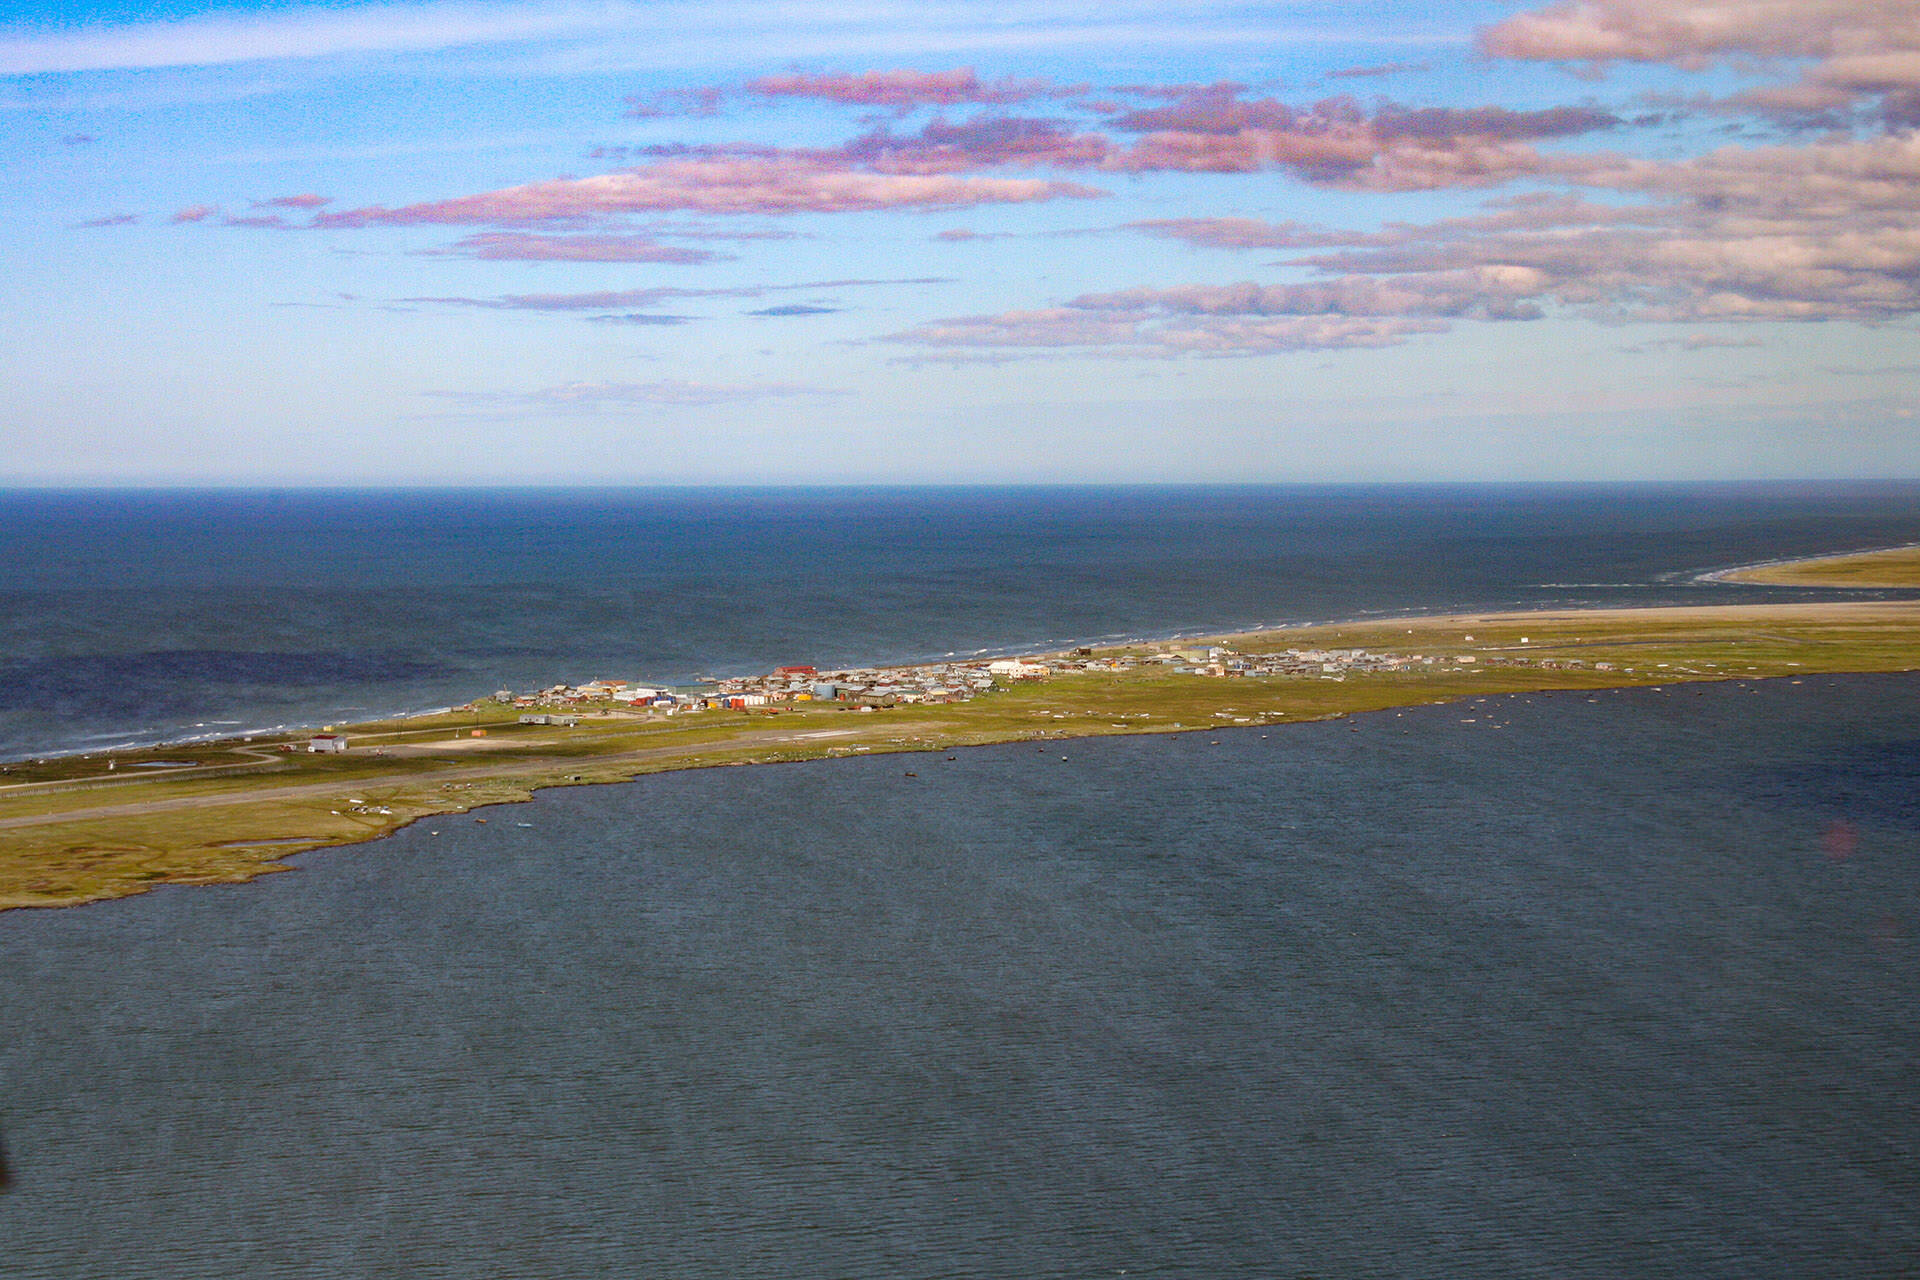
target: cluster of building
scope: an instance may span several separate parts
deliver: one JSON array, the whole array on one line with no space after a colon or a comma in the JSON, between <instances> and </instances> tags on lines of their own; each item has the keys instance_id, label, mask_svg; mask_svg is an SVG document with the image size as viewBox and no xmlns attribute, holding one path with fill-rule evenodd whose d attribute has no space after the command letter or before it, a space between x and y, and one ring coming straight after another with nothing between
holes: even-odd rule
<instances>
[{"instance_id":1,"label":"cluster of building","mask_svg":"<svg viewBox=\"0 0 1920 1280\"><path fill-rule=\"evenodd\" d=\"M1060 668L1057 663L999 658L991 661L959 661L884 668L855 668L823 672L811 666L786 666L766 675L704 680L695 690L600 679L577 686L560 685L525 695L502 690L494 699L526 710L523 720L546 722L560 717L539 715L539 710L583 708L591 704L667 713L756 708L807 702L834 702L868 706L964 701L996 687L997 682L1044 677Z\"/></svg>"},{"instance_id":2,"label":"cluster of building","mask_svg":"<svg viewBox=\"0 0 1920 1280\"><path fill-rule=\"evenodd\" d=\"M1360 649L1290 649L1276 653L1243 654L1218 645L1168 647L1161 652L1097 655L1090 647L1042 657L952 660L892 667L867 667L825 671L804 665L785 666L763 675L708 679L693 689L602 678L576 686L557 685L532 693L498 692L495 700L522 708L527 723L564 723L564 711L597 707L673 713L713 710L747 710L813 702L871 706L962 702L1010 683L1084 672L1125 672L1145 666L1169 667L1180 673L1227 678L1257 676L1334 676L1476 662L1473 656L1447 657L1375 653Z\"/></svg>"},{"instance_id":3,"label":"cluster of building","mask_svg":"<svg viewBox=\"0 0 1920 1280\"><path fill-rule=\"evenodd\" d=\"M1087 672L1125 672L1152 665L1180 673L1219 678L1283 676L1344 679L1348 674L1522 664L1553 668L1586 666L1579 659L1539 660L1513 652L1435 656L1377 653L1358 648L1297 649L1247 655L1220 645L1168 645L1157 652L1125 652L1098 656L1090 647L1039 657L955 660L894 667L867 667L823 672L810 665L785 666L765 675L703 680L697 689L600 678L577 686L555 685L532 693L496 692L494 701L519 708L521 724L573 726L583 710L680 714L698 711L772 709L797 703L830 702L861 709L900 705L962 702L1010 683ZM317 754L346 751L346 739L330 731L311 736L306 749ZM1613 664L1596 661L1594 670L1609 671Z\"/></svg>"}]
</instances>

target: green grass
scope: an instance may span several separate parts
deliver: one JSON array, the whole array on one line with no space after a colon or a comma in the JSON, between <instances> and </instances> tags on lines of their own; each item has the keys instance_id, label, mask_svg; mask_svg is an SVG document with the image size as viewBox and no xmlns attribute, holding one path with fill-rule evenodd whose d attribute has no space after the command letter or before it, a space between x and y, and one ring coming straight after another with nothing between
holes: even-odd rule
<instances>
[{"instance_id":1,"label":"green grass","mask_svg":"<svg viewBox=\"0 0 1920 1280\"><path fill-rule=\"evenodd\" d=\"M1227 678L1198 677L1150 664L1125 673L1085 673L1028 683L963 704L901 707L863 715L832 704L801 704L777 714L717 712L667 719L585 718L577 728L519 726L511 708L340 727L355 748L340 756L272 752L267 763L234 754L263 744L218 743L118 754L111 774L102 755L12 766L0 780L0 908L63 905L141 892L155 883L231 883L283 868L284 857L305 848L363 843L418 820L477 821L476 808L527 799L538 787L616 781L664 770L953 748L1014 740L1266 726L1500 693L1920 668L1920 602L1410 619L1293 630L1227 639L1245 653L1327 647L1435 656L1435 666L1394 673ZM129 767L140 759L194 760L207 770L152 776ZM476 722L490 730L484 748L463 744ZM374 756L375 748L422 754ZM41 784L6 789L24 778Z\"/></svg>"},{"instance_id":2,"label":"green grass","mask_svg":"<svg viewBox=\"0 0 1920 1280\"><path fill-rule=\"evenodd\" d=\"M1889 549L1852 555L1806 559L1733 571L1725 575L1725 580L1762 584L1819 587L1872 588L1920 588L1920 546Z\"/></svg>"}]
</instances>

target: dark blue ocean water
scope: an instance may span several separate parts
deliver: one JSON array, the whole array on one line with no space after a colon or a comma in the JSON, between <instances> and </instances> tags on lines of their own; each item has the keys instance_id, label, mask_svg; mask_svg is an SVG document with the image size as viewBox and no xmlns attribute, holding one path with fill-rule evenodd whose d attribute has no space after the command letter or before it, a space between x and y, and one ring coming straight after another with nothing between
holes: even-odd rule
<instances>
[{"instance_id":1,"label":"dark blue ocean water","mask_svg":"<svg viewBox=\"0 0 1920 1280\"><path fill-rule=\"evenodd\" d=\"M0 1269L10 1280L659 1276L703 1280L1421 1277L1847 1277L1911 1275L1920 1228L1920 676L1874 676L1495 699L1310 725L678 774L539 795L532 804L418 825L378 844L304 856L297 871L240 887L171 889L78 910L0 915L0 1113L17 1185L0 1199Z\"/></svg>"},{"instance_id":2,"label":"dark blue ocean water","mask_svg":"<svg viewBox=\"0 0 1920 1280\"><path fill-rule=\"evenodd\" d=\"M0 758L425 709L489 693L607 675L679 682L800 662L831 666L1061 645L1073 641L1448 608L1760 599L1783 593L1691 582L1694 572L1759 560L1920 540L1920 483L1863 485L1527 486L783 490L0 493Z\"/></svg>"}]
</instances>

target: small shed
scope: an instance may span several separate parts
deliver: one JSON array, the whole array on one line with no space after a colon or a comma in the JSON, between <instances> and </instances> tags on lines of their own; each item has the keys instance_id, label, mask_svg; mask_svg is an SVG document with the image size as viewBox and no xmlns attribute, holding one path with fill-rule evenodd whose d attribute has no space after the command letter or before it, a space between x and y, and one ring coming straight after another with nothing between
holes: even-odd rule
<instances>
[{"instance_id":1,"label":"small shed","mask_svg":"<svg viewBox=\"0 0 1920 1280\"><path fill-rule=\"evenodd\" d=\"M344 736L332 733L320 733L312 736L309 740L308 749L309 753L344 753L348 748L348 741Z\"/></svg>"}]
</instances>

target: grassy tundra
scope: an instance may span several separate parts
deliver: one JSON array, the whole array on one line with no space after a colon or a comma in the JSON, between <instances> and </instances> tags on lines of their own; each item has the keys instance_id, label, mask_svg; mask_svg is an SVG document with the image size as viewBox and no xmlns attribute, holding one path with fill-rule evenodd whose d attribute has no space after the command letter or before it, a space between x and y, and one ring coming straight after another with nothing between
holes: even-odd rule
<instances>
[{"instance_id":1,"label":"grassy tundra","mask_svg":"<svg viewBox=\"0 0 1920 1280\"><path fill-rule=\"evenodd\" d=\"M1556 612L1413 618L1227 636L1214 641L1249 656L1291 649L1356 648L1435 660L1392 671L1212 679L1153 664L1020 683L961 704L899 706L864 714L834 703L796 703L778 709L677 715L587 714L575 728L519 725L514 709L486 704L449 714L341 727L353 749L338 755L306 754L303 735L9 764L0 771L0 908L59 906L134 894L158 883L224 883L282 869L288 853L373 840L410 823L527 799L538 787L628 780L658 771L896 752L937 751L994 742L1268 726L1493 694L1920 669L1920 601L1863 601L1850 603ZM1096 657L1151 656L1168 646L1099 650ZM505 811L465 821L510 819Z\"/></svg>"}]
</instances>

